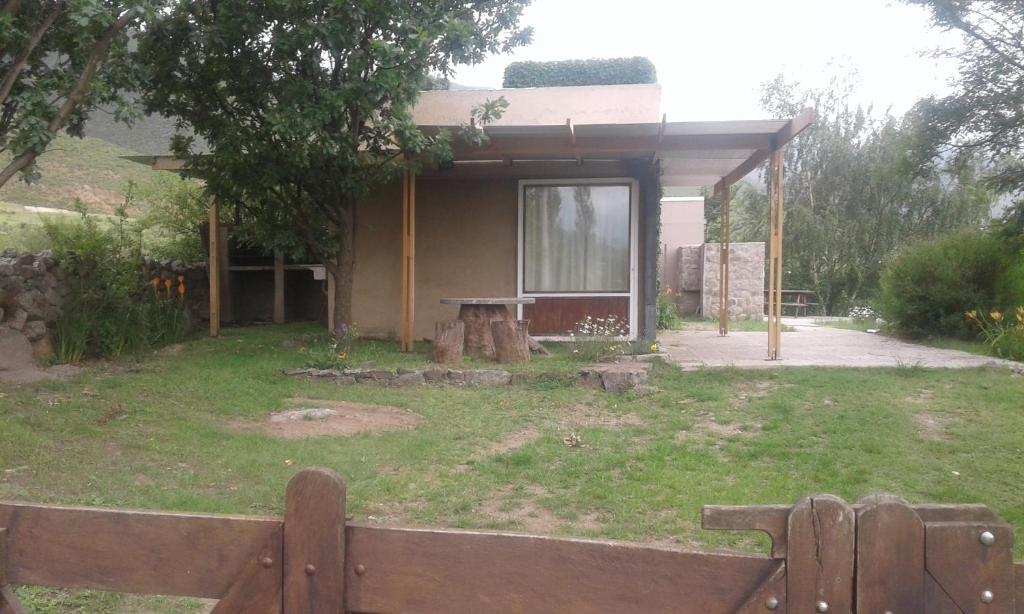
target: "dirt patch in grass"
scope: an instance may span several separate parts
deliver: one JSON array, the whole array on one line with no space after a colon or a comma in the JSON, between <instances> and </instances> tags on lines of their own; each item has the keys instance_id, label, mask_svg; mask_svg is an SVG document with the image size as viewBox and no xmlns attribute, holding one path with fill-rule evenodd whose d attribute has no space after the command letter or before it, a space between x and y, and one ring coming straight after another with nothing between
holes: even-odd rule
<instances>
[{"instance_id":1,"label":"dirt patch in grass","mask_svg":"<svg viewBox=\"0 0 1024 614\"><path fill-rule=\"evenodd\" d=\"M471 458L474 462L478 462L515 451L532 443L541 437L541 432L532 426L524 430L511 433L499 440L477 450L472 454Z\"/></svg>"},{"instance_id":2,"label":"dirt patch in grass","mask_svg":"<svg viewBox=\"0 0 1024 614\"><path fill-rule=\"evenodd\" d=\"M785 386L773 380L757 380L755 381L745 381L736 386L731 401L732 406L741 406L746 404L753 400L765 398L769 396L775 391Z\"/></svg>"},{"instance_id":3,"label":"dirt patch in grass","mask_svg":"<svg viewBox=\"0 0 1024 614\"><path fill-rule=\"evenodd\" d=\"M598 427L613 430L619 430L626 426L643 426L643 420L634 414L617 415L608 413L600 409L584 404L577 403L562 407L559 411L559 423L562 428L573 431L582 428Z\"/></svg>"},{"instance_id":4,"label":"dirt patch in grass","mask_svg":"<svg viewBox=\"0 0 1024 614\"><path fill-rule=\"evenodd\" d=\"M235 420L230 425L232 429L244 432L257 432L285 439L298 439L320 437L347 437L363 433L392 431L413 430L421 420L417 414L396 407L339 401L293 399L291 404L300 405L295 409L272 414L263 421Z\"/></svg>"},{"instance_id":5,"label":"dirt patch in grass","mask_svg":"<svg viewBox=\"0 0 1024 614\"><path fill-rule=\"evenodd\" d=\"M594 532L603 530L604 526L598 513L590 512L579 514L574 521L560 519L540 504L539 500L549 495L548 491L542 487L535 485L528 486L522 494L516 492L513 486L509 485L499 490L480 507L479 512L490 520L501 525L509 525L528 533L549 534L565 530L586 531Z\"/></svg>"},{"instance_id":6,"label":"dirt patch in grass","mask_svg":"<svg viewBox=\"0 0 1024 614\"><path fill-rule=\"evenodd\" d=\"M758 424L749 425L737 424L721 424L708 417L701 417L691 430L676 432L675 441L680 444L698 437L704 436L719 441L753 437L762 426Z\"/></svg>"},{"instance_id":7,"label":"dirt patch in grass","mask_svg":"<svg viewBox=\"0 0 1024 614\"><path fill-rule=\"evenodd\" d=\"M914 414L913 419L918 432L923 439L937 441L942 441L946 439L946 420L925 412Z\"/></svg>"}]
</instances>

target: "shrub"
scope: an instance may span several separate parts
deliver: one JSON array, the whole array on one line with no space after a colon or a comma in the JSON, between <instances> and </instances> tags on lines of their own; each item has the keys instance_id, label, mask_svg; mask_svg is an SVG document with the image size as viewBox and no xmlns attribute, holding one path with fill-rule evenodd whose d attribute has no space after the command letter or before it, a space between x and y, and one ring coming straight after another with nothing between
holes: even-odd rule
<instances>
[{"instance_id":1,"label":"shrub","mask_svg":"<svg viewBox=\"0 0 1024 614\"><path fill-rule=\"evenodd\" d=\"M78 220L45 219L42 226L53 246L53 253L65 274L70 290L56 325L56 357L59 362L75 362L86 356L114 357L126 353L181 341L189 327L183 280L153 280L154 286L151 290L142 278L141 228L126 218L123 207L114 221L104 222L83 212Z\"/></svg>"},{"instance_id":2,"label":"shrub","mask_svg":"<svg viewBox=\"0 0 1024 614\"><path fill-rule=\"evenodd\" d=\"M605 318L595 318L588 316L583 320L576 323L570 336L573 355L579 359L588 362L600 362L627 353L630 349L629 344L625 339L628 328L625 322L612 315Z\"/></svg>"},{"instance_id":3,"label":"shrub","mask_svg":"<svg viewBox=\"0 0 1024 614\"><path fill-rule=\"evenodd\" d=\"M993 311L986 315L973 310L966 313L966 319L976 326L986 344L998 357L1014 360L1024 360L1024 305L1016 307L1011 314L1005 314L999 311Z\"/></svg>"},{"instance_id":4,"label":"shrub","mask_svg":"<svg viewBox=\"0 0 1024 614\"><path fill-rule=\"evenodd\" d=\"M971 331L962 314L972 310L987 312L999 307L1000 291L1009 269L1010 259L1001 243L996 238L975 234L958 234L915 245L898 256L884 272L881 283L881 313L896 333L911 337L940 336L970 336Z\"/></svg>"},{"instance_id":5,"label":"shrub","mask_svg":"<svg viewBox=\"0 0 1024 614\"><path fill-rule=\"evenodd\" d=\"M513 88L600 85L631 84L648 84L657 82L655 65L648 59L643 57L597 59L542 62L523 61L510 63L504 71L503 88Z\"/></svg>"},{"instance_id":6,"label":"shrub","mask_svg":"<svg viewBox=\"0 0 1024 614\"><path fill-rule=\"evenodd\" d=\"M146 252L156 258L194 262L205 259L205 253L200 230L206 222L210 204L201 182L182 178L168 173L162 173L141 189L138 197L146 206L146 212L141 221L141 227L145 230Z\"/></svg>"},{"instance_id":7,"label":"shrub","mask_svg":"<svg viewBox=\"0 0 1024 614\"><path fill-rule=\"evenodd\" d=\"M658 294L657 303L657 328L660 330L676 330L680 328L682 323L676 304L673 300L673 294L670 288L665 291Z\"/></svg>"},{"instance_id":8,"label":"shrub","mask_svg":"<svg viewBox=\"0 0 1024 614\"><path fill-rule=\"evenodd\" d=\"M306 355L305 366L310 368L323 369L341 369L347 367L352 359L352 349L357 336L355 328L343 323L325 339L321 338L314 338L308 346L302 346L299 351Z\"/></svg>"}]
</instances>

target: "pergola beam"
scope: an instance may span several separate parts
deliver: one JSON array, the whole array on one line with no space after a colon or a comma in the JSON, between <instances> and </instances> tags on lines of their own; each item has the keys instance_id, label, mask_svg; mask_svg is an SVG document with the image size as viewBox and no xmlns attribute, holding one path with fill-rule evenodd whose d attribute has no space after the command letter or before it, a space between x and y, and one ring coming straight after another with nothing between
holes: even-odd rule
<instances>
[{"instance_id":1,"label":"pergola beam","mask_svg":"<svg viewBox=\"0 0 1024 614\"><path fill-rule=\"evenodd\" d=\"M777 360L781 358L782 298L782 249L784 172L783 155L784 150L780 148L773 151L770 158L769 171L769 231L770 235L769 254L769 335L768 360Z\"/></svg>"},{"instance_id":2,"label":"pergola beam","mask_svg":"<svg viewBox=\"0 0 1024 614\"><path fill-rule=\"evenodd\" d=\"M723 336L728 334L729 318L728 319L730 271L729 267L731 245L730 240L730 190L727 186L722 192L721 199L720 219L719 264L719 334Z\"/></svg>"},{"instance_id":3,"label":"pergola beam","mask_svg":"<svg viewBox=\"0 0 1024 614\"><path fill-rule=\"evenodd\" d=\"M416 177L411 171L405 171L402 182L402 242L401 321L400 325L401 347L402 352L412 352L414 344L415 305L415 233L416 201L415 197Z\"/></svg>"}]
</instances>

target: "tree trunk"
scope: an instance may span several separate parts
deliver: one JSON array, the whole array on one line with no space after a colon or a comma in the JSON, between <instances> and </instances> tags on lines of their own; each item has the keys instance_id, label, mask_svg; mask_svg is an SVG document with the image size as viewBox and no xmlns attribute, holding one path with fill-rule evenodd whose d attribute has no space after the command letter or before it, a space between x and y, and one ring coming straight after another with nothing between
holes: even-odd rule
<instances>
[{"instance_id":1,"label":"tree trunk","mask_svg":"<svg viewBox=\"0 0 1024 614\"><path fill-rule=\"evenodd\" d=\"M450 320L438 321L435 326L435 334L433 344L433 362L441 364L461 364L463 359L463 352L465 325L462 320Z\"/></svg>"},{"instance_id":2,"label":"tree trunk","mask_svg":"<svg viewBox=\"0 0 1024 614\"><path fill-rule=\"evenodd\" d=\"M334 276L333 291L333 300L334 310L333 315L328 313L328 323L332 322L335 329L343 323L351 327L353 323L352 302L352 293L354 277L355 253L354 248L355 224L354 205L342 209L339 213L344 223L337 227L337 245L333 258L325 260L324 265L328 273Z\"/></svg>"},{"instance_id":3,"label":"tree trunk","mask_svg":"<svg viewBox=\"0 0 1024 614\"><path fill-rule=\"evenodd\" d=\"M494 343L496 361L500 363L511 363L526 362L530 360L528 321L524 320L497 320L490 323L491 331Z\"/></svg>"}]
</instances>

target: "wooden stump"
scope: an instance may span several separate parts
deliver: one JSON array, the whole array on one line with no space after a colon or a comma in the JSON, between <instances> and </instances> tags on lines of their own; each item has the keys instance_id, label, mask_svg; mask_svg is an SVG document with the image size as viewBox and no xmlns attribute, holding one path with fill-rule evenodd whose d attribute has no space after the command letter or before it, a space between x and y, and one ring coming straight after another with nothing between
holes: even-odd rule
<instances>
[{"instance_id":1,"label":"wooden stump","mask_svg":"<svg viewBox=\"0 0 1024 614\"><path fill-rule=\"evenodd\" d=\"M496 359L500 363L507 363L526 362L530 360L530 353L528 327L528 320L499 320L491 322L490 326L493 339Z\"/></svg>"},{"instance_id":2,"label":"wooden stump","mask_svg":"<svg viewBox=\"0 0 1024 614\"><path fill-rule=\"evenodd\" d=\"M445 320L436 322L433 344L433 362L443 364L461 364L463 359L463 348L465 333L465 323L460 320Z\"/></svg>"},{"instance_id":3,"label":"wooden stump","mask_svg":"<svg viewBox=\"0 0 1024 614\"><path fill-rule=\"evenodd\" d=\"M458 318L465 323L465 330L464 334L466 354L479 358L494 358L495 354L494 344L491 329L491 322L512 319L508 309L505 305L477 305L465 304L460 307Z\"/></svg>"}]
</instances>

